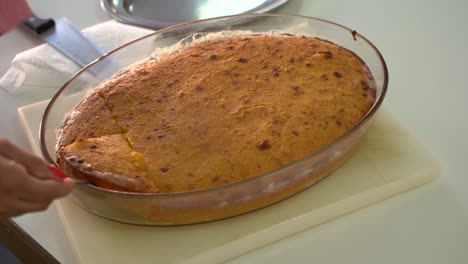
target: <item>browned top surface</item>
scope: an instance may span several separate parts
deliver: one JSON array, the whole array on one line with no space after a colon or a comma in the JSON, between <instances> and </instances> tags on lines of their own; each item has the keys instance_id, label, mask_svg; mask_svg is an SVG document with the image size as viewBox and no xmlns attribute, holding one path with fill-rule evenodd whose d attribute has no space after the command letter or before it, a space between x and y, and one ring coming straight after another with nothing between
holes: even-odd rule
<instances>
[{"instance_id":1,"label":"browned top surface","mask_svg":"<svg viewBox=\"0 0 468 264\"><path fill-rule=\"evenodd\" d=\"M73 163L72 167L82 171L81 177L87 177L96 172L109 172L145 182L130 190L145 192L176 192L207 188L238 181L267 172L301 158L322 146L331 142L348 130L366 114L375 100L374 82L363 62L348 50L318 39L289 36L258 36L253 35L195 45L180 52L144 63L105 83L84 102L79 105L73 119L68 119L63 128L62 148L58 151L62 163L72 156L84 160L80 163ZM118 143L126 146L120 148L126 155L112 154ZM103 135L119 134L124 136L99 139ZM93 148L83 148L87 141L92 141ZM87 170L83 170L83 163L87 164ZM72 144L77 138L83 139ZM98 151L102 154L94 155Z\"/></svg>"}]
</instances>

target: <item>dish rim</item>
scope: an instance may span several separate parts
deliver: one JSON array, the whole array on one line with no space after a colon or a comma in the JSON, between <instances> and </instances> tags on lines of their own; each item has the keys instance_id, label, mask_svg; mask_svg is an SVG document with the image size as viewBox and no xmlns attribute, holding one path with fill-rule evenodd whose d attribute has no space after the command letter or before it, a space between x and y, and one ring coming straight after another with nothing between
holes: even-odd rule
<instances>
[{"instance_id":1,"label":"dish rim","mask_svg":"<svg viewBox=\"0 0 468 264\"><path fill-rule=\"evenodd\" d=\"M244 180L218 186L202 189L182 192L164 193L143 193L120 191L103 188L88 183L84 185L95 191L102 192L114 195L120 195L134 197L163 197L176 198L207 193L209 192L226 190L244 184L261 179L288 169L306 160L324 153L328 150L346 139L358 130L376 113L383 101L387 92L389 75L386 63L380 52L374 44L356 31L340 24L327 20L319 18L294 14L240 14L238 15L224 16L198 20L182 23L159 30L138 38L114 49L106 53L81 69L66 82L55 94L49 102L44 112L40 125L39 135L41 152L45 159L56 166L58 166L57 162L48 153L45 140L46 126L49 114L56 101L69 85L84 72L95 64L105 59L114 53L124 48L149 37L171 31L174 29L194 24L218 20L225 20L230 18L249 17L284 17L299 18L324 22L339 27L348 31L353 38L359 37L375 51L381 64L384 76L382 86L382 91L370 109L363 118L347 131L331 142L310 153L299 159L273 170L252 177Z\"/></svg>"}]
</instances>

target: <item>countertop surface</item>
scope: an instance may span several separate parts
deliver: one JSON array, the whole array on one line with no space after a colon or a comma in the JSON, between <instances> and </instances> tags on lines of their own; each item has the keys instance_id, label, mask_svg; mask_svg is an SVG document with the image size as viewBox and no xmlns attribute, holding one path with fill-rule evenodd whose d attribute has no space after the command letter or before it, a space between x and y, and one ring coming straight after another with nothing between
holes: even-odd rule
<instances>
[{"instance_id":1,"label":"countertop surface","mask_svg":"<svg viewBox=\"0 0 468 264\"><path fill-rule=\"evenodd\" d=\"M432 183L295 235L230 261L232 263L468 263L468 176L465 170L468 159L468 115L466 72L468 65L468 35L466 31L468 2L461 0L440 1L404 0L389 1L377 0L340 1L332 0L291 0L276 11L280 13L294 13L327 19L355 29L373 42L380 50L387 62L390 76L389 90L385 104L414 135L418 137L442 164L444 168L442 177ZM46 212L31 214L13 219L62 263L71 263L71 252L54 208L50 207ZM29 0L36 14L42 17L66 17L80 29L111 19L101 8L98 0L66 1L42 0ZM44 99L39 93L29 96L12 96L0 90L0 135L25 148L29 147L18 120L16 109L20 106ZM6 71L12 58L18 53L42 43L19 28L0 37L0 76Z\"/></svg>"}]
</instances>

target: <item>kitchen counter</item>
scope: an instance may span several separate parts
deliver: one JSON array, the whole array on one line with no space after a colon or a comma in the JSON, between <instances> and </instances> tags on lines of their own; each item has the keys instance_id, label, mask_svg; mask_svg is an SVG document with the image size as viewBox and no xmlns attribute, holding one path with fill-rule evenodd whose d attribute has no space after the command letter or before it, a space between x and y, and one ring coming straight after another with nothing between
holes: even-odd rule
<instances>
[{"instance_id":1,"label":"kitchen counter","mask_svg":"<svg viewBox=\"0 0 468 264\"><path fill-rule=\"evenodd\" d=\"M344 1L330 0L291 0L276 11L282 13L294 13L327 19L355 29L373 42L380 50L387 62L390 76L389 91L385 104L413 134L417 136L441 162L444 168L443 176L432 183L347 215L277 242L230 261L230 263L464 263L468 261L468 200L466 163L468 150L468 105L465 101L468 95L465 73L468 68L468 35L465 28L468 23L468 2L461 0L440 1L404 0L391 1L375 0ZM53 205L45 212L29 214L13 220L52 255L63 263L71 263L72 253ZM38 16L56 18L64 15L80 29L111 19L94 0L70 1L30 0L30 4ZM12 96L0 90L0 110L2 117L0 124L0 135L26 149L30 149L18 120L16 109L20 106L44 99L45 95L39 93L28 96ZM12 58L19 52L37 46L40 41L18 29L0 37L0 76L6 71Z\"/></svg>"}]
</instances>

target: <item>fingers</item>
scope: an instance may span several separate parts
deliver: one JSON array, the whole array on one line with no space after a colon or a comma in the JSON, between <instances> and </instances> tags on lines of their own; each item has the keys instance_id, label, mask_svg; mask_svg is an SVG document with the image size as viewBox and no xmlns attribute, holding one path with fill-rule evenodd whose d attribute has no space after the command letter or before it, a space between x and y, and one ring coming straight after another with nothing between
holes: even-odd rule
<instances>
[{"instance_id":1,"label":"fingers","mask_svg":"<svg viewBox=\"0 0 468 264\"><path fill-rule=\"evenodd\" d=\"M28 172L30 174L43 179L55 177L49 172L48 163L36 156L17 147L7 140L0 137L0 156L16 161L18 163L23 165Z\"/></svg>"},{"instance_id":2,"label":"fingers","mask_svg":"<svg viewBox=\"0 0 468 264\"><path fill-rule=\"evenodd\" d=\"M53 200L64 196L71 192L74 186L74 181L69 178L60 181L54 176L49 176L45 179L40 179L36 177L37 174L31 174L29 170L21 163L11 158L22 153L14 147L9 147L7 143L1 141L0 146L7 146L6 148L0 147L0 218L15 216L29 212L33 212L47 209L47 208ZM46 163L41 160L38 162L35 157L25 152L22 155L26 154L30 157L19 159L23 161L29 159L29 162L33 161L37 163ZM46 174L53 175L46 164ZM6 156L2 153L8 153ZM33 168L31 165L29 168Z\"/></svg>"},{"instance_id":3,"label":"fingers","mask_svg":"<svg viewBox=\"0 0 468 264\"><path fill-rule=\"evenodd\" d=\"M17 190L22 188L25 180L29 177L27 172L25 168L16 162L12 160L4 158L5 157L0 156L0 191L3 196L10 195L14 195Z\"/></svg>"},{"instance_id":4,"label":"fingers","mask_svg":"<svg viewBox=\"0 0 468 264\"><path fill-rule=\"evenodd\" d=\"M38 202L32 203L19 200L13 200L6 204L0 208L0 219L18 216L29 212L35 212L47 210L51 203L52 202Z\"/></svg>"},{"instance_id":5,"label":"fingers","mask_svg":"<svg viewBox=\"0 0 468 264\"><path fill-rule=\"evenodd\" d=\"M20 214L23 214L27 212L35 212L47 210L50 205L52 202L53 201L40 202L32 203L19 200L17 206L17 208Z\"/></svg>"},{"instance_id":6,"label":"fingers","mask_svg":"<svg viewBox=\"0 0 468 264\"><path fill-rule=\"evenodd\" d=\"M67 179L62 182L57 181L53 180L42 180L31 177L24 182L24 192L19 196L23 201L34 202L45 202L53 200L64 196L70 193L74 187L74 183L71 179Z\"/></svg>"},{"instance_id":7,"label":"fingers","mask_svg":"<svg viewBox=\"0 0 468 264\"><path fill-rule=\"evenodd\" d=\"M31 202L45 202L62 197L71 192L74 186L73 180L69 179L65 179L64 181L60 181L48 179L39 179L29 174L23 166L11 160L6 159L0 156L0 167L3 175L0 175L0 190L5 194L13 195L20 198L21 200Z\"/></svg>"}]
</instances>

